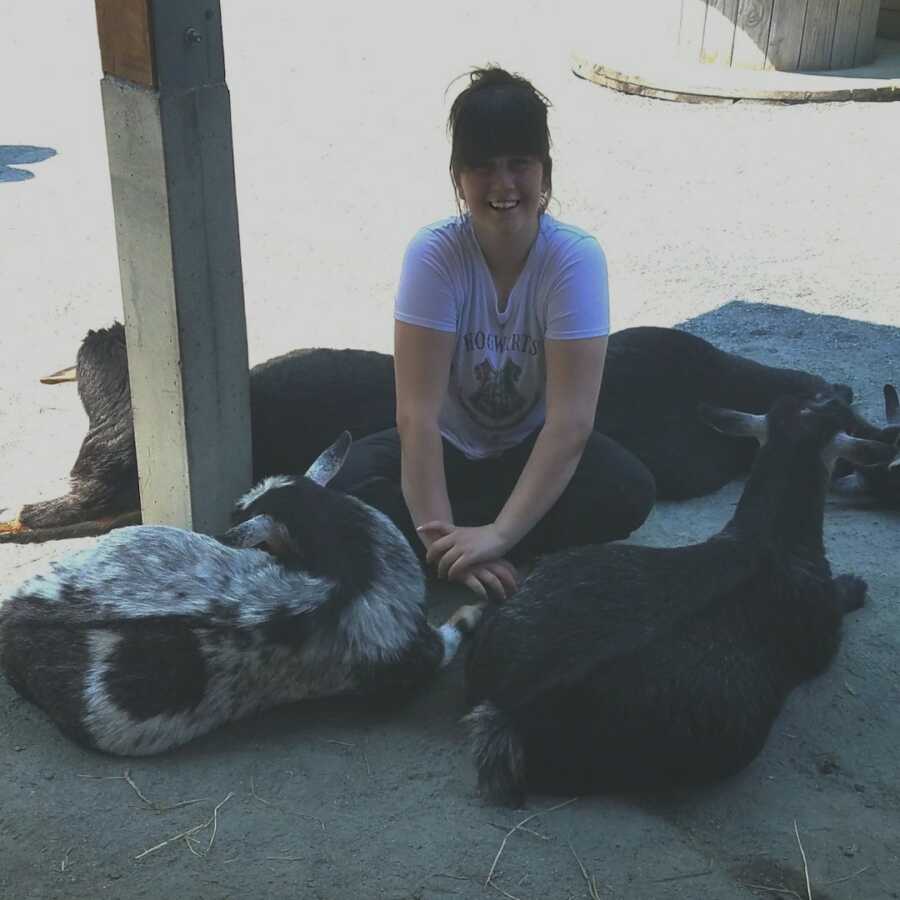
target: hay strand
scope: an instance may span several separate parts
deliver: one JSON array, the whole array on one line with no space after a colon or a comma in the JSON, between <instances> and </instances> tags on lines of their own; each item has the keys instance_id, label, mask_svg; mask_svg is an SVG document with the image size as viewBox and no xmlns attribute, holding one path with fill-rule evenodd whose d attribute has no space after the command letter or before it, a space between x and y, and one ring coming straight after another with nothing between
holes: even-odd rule
<instances>
[{"instance_id":1,"label":"hay strand","mask_svg":"<svg viewBox=\"0 0 900 900\"><path fill-rule=\"evenodd\" d=\"M794 831L801 855L803 863L808 900L813 900L812 896L810 878L806 854L801 841L799 833L797 820L795 818L794 823Z\"/></svg>"},{"instance_id":2,"label":"hay strand","mask_svg":"<svg viewBox=\"0 0 900 900\"><path fill-rule=\"evenodd\" d=\"M500 858L510 837L514 833L527 823L532 820L542 815L553 812L569 805L581 798L575 797L547 809L541 810L530 815L524 819L507 832L498 850L484 884L486 886L496 886L492 884L492 879Z\"/></svg>"},{"instance_id":3,"label":"hay strand","mask_svg":"<svg viewBox=\"0 0 900 900\"><path fill-rule=\"evenodd\" d=\"M179 801L173 804L164 804L149 800L143 793L131 777L130 769L125 769L122 775L114 776L99 776L79 773L76 777L93 780L122 780L128 784L143 803L156 812L162 813L181 808L198 803L203 802L209 798L201 798Z\"/></svg>"},{"instance_id":4,"label":"hay strand","mask_svg":"<svg viewBox=\"0 0 900 900\"><path fill-rule=\"evenodd\" d=\"M216 835L218 811L235 795L231 792L214 808L212 816L207 821L179 833L142 852L133 858L139 860L177 841L184 840L189 849L196 855L205 855L209 853ZM213 831L206 849L200 853L194 851L189 839L198 832L210 827L213 826Z\"/></svg>"},{"instance_id":5,"label":"hay strand","mask_svg":"<svg viewBox=\"0 0 900 900\"><path fill-rule=\"evenodd\" d=\"M601 900L599 892L599 885L594 875L590 875L587 871L571 843L569 842L569 848L577 863L586 882L591 900Z\"/></svg>"},{"instance_id":6,"label":"hay strand","mask_svg":"<svg viewBox=\"0 0 900 900\"><path fill-rule=\"evenodd\" d=\"M825 882L821 882L821 886L826 887L845 882L857 877L872 868L871 864L857 870L857 871L845 876Z\"/></svg>"}]
</instances>

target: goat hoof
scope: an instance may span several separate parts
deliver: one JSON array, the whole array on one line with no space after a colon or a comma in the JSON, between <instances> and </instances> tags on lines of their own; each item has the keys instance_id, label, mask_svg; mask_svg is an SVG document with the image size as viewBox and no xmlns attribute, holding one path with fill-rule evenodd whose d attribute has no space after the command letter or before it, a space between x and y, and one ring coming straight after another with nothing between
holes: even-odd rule
<instances>
[{"instance_id":1,"label":"goat hoof","mask_svg":"<svg viewBox=\"0 0 900 900\"><path fill-rule=\"evenodd\" d=\"M848 574L838 576L834 580L834 585L845 612L856 610L864 606L867 589L867 582L860 577Z\"/></svg>"},{"instance_id":2,"label":"goat hoof","mask_svg":"<svg viewBox=\"0 0 900 900\"><path fill-rule=\"evenodd\" d=\"M448 623L458 629L461 633L468 634L472 633L479 623L483 615L484 609L484 604L472 604L459 607L448 619Z\"/></svg>"}]
</instances>

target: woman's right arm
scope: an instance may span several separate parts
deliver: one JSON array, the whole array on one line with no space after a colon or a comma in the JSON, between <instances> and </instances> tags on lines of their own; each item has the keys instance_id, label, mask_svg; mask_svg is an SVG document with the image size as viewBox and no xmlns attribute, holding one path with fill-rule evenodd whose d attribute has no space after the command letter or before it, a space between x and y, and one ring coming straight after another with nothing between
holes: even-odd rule
<instances>
[{"instance_id":1,"label":"woman's right arm","mask_svg":"<svg viewBox=\"0 0 900 900\"><path fill-rule=\"evenodd\" d=\"M452 522L452 513L447 491L444 468L442 440L438 425L439 414L445 398L456 339L455 333L408 324L398 320L395 324L394 352L397 404L397 425L401 441L401 486L408 509L415 525L435 520ZM430 546L432 537L419 532L424 544Z\"/></svg>"}]
</instances>

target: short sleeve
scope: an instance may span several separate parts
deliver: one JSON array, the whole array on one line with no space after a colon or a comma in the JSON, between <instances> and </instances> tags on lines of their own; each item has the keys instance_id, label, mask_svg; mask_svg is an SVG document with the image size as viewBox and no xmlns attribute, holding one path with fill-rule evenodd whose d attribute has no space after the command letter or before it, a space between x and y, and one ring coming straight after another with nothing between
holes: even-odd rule
<instances>
[{"instance_id":1,"label":"short sleeve","mask_svg":"<svg viewBox=\"0 0 900 900\"><path fill-rule=\"evenodd\" d=\"M446 251L438 235L430 229L424 228L417 233L409 244L404 255L394 310L395 319L406 323L454 333L457 329L457 309L452 277Z\"/></svg>"},{"instance_id":2,"label":"short sleeve","mask_svg":"<svg viewBox=\"0 0 900 900\"><path fill-rule=\"evenodd\" d=\"M548 293L545 337L549 339L569 339L588 338L608 335L610 330L609 315L608 276L605 254L597 241L592 236L584 236L561 249L555 274Z\"/></svg>"}]
</instances>

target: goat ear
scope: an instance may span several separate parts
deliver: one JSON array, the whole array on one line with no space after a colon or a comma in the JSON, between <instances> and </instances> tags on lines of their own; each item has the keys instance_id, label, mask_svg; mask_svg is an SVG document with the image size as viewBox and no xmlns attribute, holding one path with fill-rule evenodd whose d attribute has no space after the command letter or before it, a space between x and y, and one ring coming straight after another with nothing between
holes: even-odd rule
<instances>
[{"instance_id":1,"label":"goat ear","mask_svg":"<svg viewBox=\"0 0 900 900\"><path fill-rule=\"evenodd\" d=\"M826 447L823 456L832 460L839 458L847 460L857 466L864 466L888 464L889 469L895 467L900 459L900 454L897 447L882 441L876 441L853 437L843 432L839 432Z\"/></svg>"},{"instance_id":2,"label":"goat ear","mask_svg":"<svg viewBox=\"0 0 900 900\"><path fill-rule=\"evenodd\" d=\"M268 515L257 515L240 524L233 527L219 538L220 542L228 546L240 549L264 549L276 556L287 556L291 551L290 541L285 528Z\"/></svg>"},{"instance_id":3,"label":"goat ear","mask_svg":"<svg viewBox=\"0 0 900 900\"><path fill-rule=\"evenodd\" d=\"M269 515L257 515L231 528L218 538L221 543L234 548L243 549L256 547L265 541L267 535L274 525L274 521Z\"/></svg>"},{"instance_id":4,"label":"goat ear","mask_svg":"<svg viewBox=\"0 0 900 900\"><path fill-rule=\"evenodd\" d=\"M885 384L883 389L885 405L885 413L888 425L900 425L900 400L896 388L890 384Z\"/></svg>"},{"instance_id":5,"label":"goat ear","mask_svg":"<svg viewBox=\"0 0 900 900\"><path fill-rule=\"evenodd\" d=\"M318 484L324 486L337 474L344 462L352 444L352 439L349 431L344 431L333 444L320 455L309 468L305 474L309 478Z\"/></svg>"},{"instance_id":6,"label":"goat ear","mask_svg":"<svg viewBox=\"0 0 900 900\"><path fill-rule=\"evenodd\" d=\"M840 383L836 383L831 385L834 395L845 404L849 406L853 401L854 396L853 389L848 385Z\"/></svg>"},{"instance_id":7,"label":"goat ear","mask_svg":"<svg viewBox=\"0 0 900 900\"><path fill-rule=\"evenodd\" d=\"M753 414L740 411L715 407L702 403L697 406L700 419L720 432L734 436L748 436L756 438L761 444L765 442L767 435L767 424L765 415Z\"/></svg>"}]
</instances>

